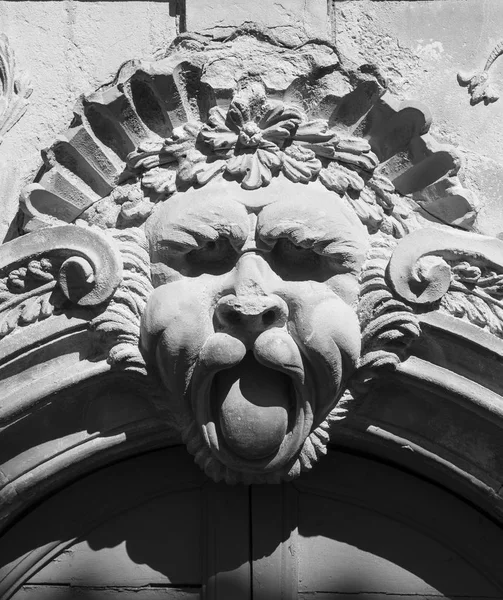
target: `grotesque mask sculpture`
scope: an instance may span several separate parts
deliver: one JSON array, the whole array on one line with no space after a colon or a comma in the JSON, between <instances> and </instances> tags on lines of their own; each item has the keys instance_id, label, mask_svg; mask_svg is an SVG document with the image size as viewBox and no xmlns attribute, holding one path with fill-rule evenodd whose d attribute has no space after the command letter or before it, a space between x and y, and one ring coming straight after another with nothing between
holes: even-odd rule
<instances>
[{"instance_id":1,"label":"grotesque mask sculpture","mask_svg":"<svg viewBox=\"0 0 503 600\"><path fill-rule=\"evenodd\" d=\"M199 190L192 190L171 199L149 218L147 229L157 288L148 301L142 320L142 346L149 362L156 364L168 395L166 401L176 407L174 412L182 417L186 440L198 460L214 477L232 478L232 471L246 479L276 481L299 472L299 455L306 439L315 432L339 399L349 377L357 367L360 354L360 326L355 310L358 294L358 275L368 247L366 231L353 212L319 183L308 188L280 178L266 188L250 192L221 180Z\"/></svg>"},{"instance_id":2,"label":"grotesque mask sculpture","mask_svg":"<svg viewBox=\"0 0 503 600\"><path fill-rule=\"evenodd\" d=\"M108 359L112 367L138 372L160 414L167 410L165 423L179 435L209 477L230 482L277 482L290 479L312 466L325 451L336 422L344 420L377 373L396 366L419 331L413 310L392 292L385 273L396 242L418 226L417 207L407 196L426 186L428 211L434 211L439 193L457 197L456 226L472 220L473 211L460 221L458 207L470 204L454 173L454 160L445 149L435 154L433 142L424 136L429 120L419 108L384 102L385 84L376 69L367 64L354 71L343 66L333 46L316 41L292 50L261 32L244 29L222 42L190 35L179 39L160 62L126 62L113 82L81 100L71 129L47 151L45 168L23 197L27 230L66 223L105 230L123 261L123 279L109 303L92 320L91 327L108 341ZM431 264L414 274L420 288Z\"/></svg>"}]
</instances>

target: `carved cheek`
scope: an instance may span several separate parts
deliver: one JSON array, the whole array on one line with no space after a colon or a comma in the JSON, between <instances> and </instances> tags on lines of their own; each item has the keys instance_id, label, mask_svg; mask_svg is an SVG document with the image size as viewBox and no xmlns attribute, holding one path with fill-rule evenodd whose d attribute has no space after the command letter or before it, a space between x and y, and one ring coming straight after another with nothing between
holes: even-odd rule
<instances>
[{"instance_id":1,"label":"carved cheek","mask_svg":"<svg viewBox=\"0 0 503 600\"><path fill-rule=\"evenodd\" d=\"M316 388L316 405L315 410L318 414L327 412L334 405L343 389L343 385L356 368L361 350L361 336L358 318L353 308L332 292L323 284L298 284L290 300L290 304L293 308L290 329L291 333L307 358L314 375L311 385Z\"/></svg>"},{"instance_id":2,"label":"carved cheek","mask_svg":"<svg viewBox=\"0 0 503 600\"><path fill-rule=\"evenodd\" d=\"M158 287L148 301L142 318L141 329L141 347L147 363L155 364L168 390L175 393L181 393L187 375L190 371L207 337L212 333L210 313L212 300L204 285L195 279L178 281Z\"/></svg>"}]
</instances>

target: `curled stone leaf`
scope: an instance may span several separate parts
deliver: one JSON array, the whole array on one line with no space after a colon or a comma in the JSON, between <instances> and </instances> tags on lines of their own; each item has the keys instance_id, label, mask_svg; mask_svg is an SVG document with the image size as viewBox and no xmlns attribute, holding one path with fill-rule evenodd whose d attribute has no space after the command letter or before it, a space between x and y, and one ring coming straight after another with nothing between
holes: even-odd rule
<instances>
[{"instance_id":1,"label":"curled stone leaf","mask_svg":"<svg viewBox=\"0 0 503 600\"><path fill-rule=\"evenodd\" d=\"M333 144L335 148L342 152L347 152L355 154L365 154L370 153L371 149L369 142L365 138L349 137L341 137Z\"/></svg>"},{"instance_id":2,"label":"curled stone leaf","mask_svg":"<svg viewBox=\"0 0 503 600\"><path fill-rule=\"evenodd\" d=\"M376 200L385 211L390 212L395 208L395 201L394 196L395 192L395 188L392 182L385 176L379 173L373 173L372 177L368 180L367 185L375 194Z\"/></svg>"},{"instance_id":3,"label":"curled stone leaf","mask_svg":"<svg viewBox=\"0 0 503 600\"><path fill-rule=\"evenodd\" d=\"M365 183L361 176L353 170L336 163L332 163L326 168L321 170L319 177L321 182L329 189L343 195L348 189L352 189L356 191L361 191L365 188Z\"/></svg>"},{"instance_id":4,"label":"curled stone leaf","mask_svg":"<svg viewBox=\"0 0 503 600\"><path fill-rule=\"evenodd\" d=\"M285 176L294 182L299 182L306 183L316 177L320 171L322 166L320 162L316 157L313 151L296 145L292 145L284 151L282 158L282 170Z\"/></svg>"},{"instance_id":5,"label":"curled stone leaf","mask_svg":"<svg viewBox=\"0 0 503 600\"><path fill-rule=\"evenodd\" d=\"M174 169L159 167L155 167L146 172L142 177L142 185L146 188L151 189L159 194L170 195L176 191L176 186L175 182L176 178L176 172Z\"/></svg>"},{"instance_id":6,"label":"curled stone leaf","mask_svg":"<svg viewBox=\"0 0 503 600\"><path fill-rule=\"evenodd\" d=\"M475 284L479 280L481 276L481 272L480 268L465 261L464 261L452 267L452 270L454 278L462 282L471 284Z\"/></svg>"},{"instance_id":7,"label":"curled stone leaf","mask_svg":"<svg viewBox=\"0 0 503 600\"><path fill-rule=\"evenodd\" d=\"M339 139L335 132L329 128L326 120L319 119L305 122L299 125L293 137L294 140L310 143L316 143L325 142L330 140L335 141Z\"/></svg>"},{"instance_id":8,"label":"curled stone leaf","mask_svg":"<svg viewBox=\"0 0 503 600\"><path fill-rule=\"evenodd\" d=\"M0 143L4 134L8 132L23 115L27 109L28 99L32 92L28 79L26 75L21 76L18 74L14 56L8 41L5 35L1 34L0 37Z\"/></svg>"},{"instance_id":9,"label":"curled stone leaf","mask_svg":"<svg viewBox=\"0 0 503 600\"><path fill-rule=\"evenodd\" d=\"M362 223L366 225L370 232L378 230L384 218L383 212L380 206L373 202L371 197L367 192L367 190L363 190L359 197L354 198L346 193L345 198L355 211Z\"/></svg>"}]
</instances>

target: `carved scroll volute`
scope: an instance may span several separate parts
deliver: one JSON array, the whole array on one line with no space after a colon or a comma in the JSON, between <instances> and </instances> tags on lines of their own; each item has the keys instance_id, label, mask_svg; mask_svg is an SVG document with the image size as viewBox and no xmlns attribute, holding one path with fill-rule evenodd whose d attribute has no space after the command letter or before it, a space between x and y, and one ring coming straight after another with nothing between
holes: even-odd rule
<instances>
[{"instance_id":1,"label":"carved scroll volute","mask_svg":"<svg viewBox=\"0 0 503 600\"><path fill-rule=\"evenodd\" d=\"M503 272L503 242L498 239L466 232L428 228L413 233L404 238L397 246L391 258L388 268L388 277L394 291L407 302L419 305L431 304L441 299L451 287L453 276L452 268L448 261L452 263L466 261L476 267L488 269L501 273Z\"/></svg>"},{"instance_id":2,"label":"carved scroll volute","mask_svg":"<svg viewBox=\"0 0 503 600\"><path fill-rule=\"evenodd\" d=\"M0 274L4 275L16 268L27 264L31 261L47 256L56 257L62 260L56 279L63 293L71 302L81 306L93 306L101 304L110 298L122 280L122 262L118 251L104 235L92 230L69 225L42 229L14 240L0 247Z\"/></svg>"}]
</instances>

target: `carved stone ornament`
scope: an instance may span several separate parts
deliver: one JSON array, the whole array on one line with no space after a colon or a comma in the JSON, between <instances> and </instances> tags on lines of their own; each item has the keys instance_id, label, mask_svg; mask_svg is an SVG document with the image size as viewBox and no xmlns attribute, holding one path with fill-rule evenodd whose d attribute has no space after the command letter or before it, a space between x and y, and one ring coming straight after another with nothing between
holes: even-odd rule
<instances>
[{"instance_id":1,"label":"carved stone ornament","mask_svg":"<svg viewBox=\"0 0 503 600\"><path fill-rule=\"evenodd\" d=\"M463 72L458 72L458 81L461 86L467 87L470 95L470 104L475 105L482 102L486 105L497 101L500 96L499 92L490 84L490 72L491 68L495 62L503 53L503 41L500 41L490 54L482 71L477 73L471 74Z\"/></svg>"},{"instance_id":2,"label":"carved stone ornament","mask_svg":"<svg viewBox=\"0 0 503 600\"><path fill-rule=\"evenodd\" d=\"M1 248L3 335L52 312L50 295L57 285L72 302L102 306L89 317L91 329L108 342L110 364L150 379L156 403L203 470L216 481L273 483L294 478L316 462L375 380L397 368L420 333L418 314L425 303L436 310L449 289L498 307L493 318L501 323L501 243L458 230L469 229L476 215L476 201L456 177L460 166L456 152L429 137L430 116L420 105L394 102L374 66L348 67L329 43L315 41L288 49L265 32L247 28L222 41L186 34L175 41L164 57L155 62L131 61L122 66L115 80L79 100L71 127L45 152L45 168L23 194L24 230L28 234ZM442 309L457 315L454 295ZM434 234L421 228L435 222Z\"/></svg>"},{"instance_id":3,"label":"carved stone ornament","mask_svg":"<svg viewBox=\"0 0 503 600\"><path fill-rule=\"evenodd\" d=\"M28 78L25 74L19 74L17 68L13 52L5 35L0 34L0 144L3 137L15 124L23 115L27 109L28 99L32 92Z\"/></svg>"}]
</instances>

